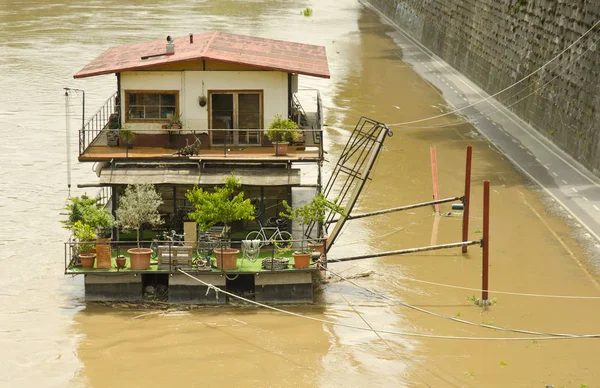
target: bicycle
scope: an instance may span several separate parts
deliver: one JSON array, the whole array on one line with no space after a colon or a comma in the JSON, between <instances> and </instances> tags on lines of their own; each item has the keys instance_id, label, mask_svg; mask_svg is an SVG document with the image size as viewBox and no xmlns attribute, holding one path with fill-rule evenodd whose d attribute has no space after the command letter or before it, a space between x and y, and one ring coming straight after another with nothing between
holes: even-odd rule
<instances>
[{"instance_id":1,"label":"bicycle","mask_svg":"<svg viewBox=\"0 0 600 388\"><path fill-rule=\"evenodd\" d=\"M161 245L176 245L185 246L185 233L181 234L177 234L175 230L172 230L169 232L166 231L161 234L163 240L157 239L159 238L154 238L151 243L150 248L152 251L151 255L151 259L156 259L158 256L158 247Z\"/></svg>"},{"instance_id":2,"label":"bicycle","mask_svg":"<svg viewBox=\"0 0 600 388\"><path fill-rule=\"evenodd\" d=\"M260 240L258 249L259 249L266 245L270 245L273 242L278 249L290 249L293 243L292 236L290 233L284 230L282 231L279 227L284 225L288 222L284 219L276 218L274 219L269 219L266 224L276 225L274 226L268 226L264 227L258 218L256 220L260 227L259 231L252 231L247 234L246 240ZM268 238L265 232L267 230L274 232Z\"/></svg>"}]
</instances>

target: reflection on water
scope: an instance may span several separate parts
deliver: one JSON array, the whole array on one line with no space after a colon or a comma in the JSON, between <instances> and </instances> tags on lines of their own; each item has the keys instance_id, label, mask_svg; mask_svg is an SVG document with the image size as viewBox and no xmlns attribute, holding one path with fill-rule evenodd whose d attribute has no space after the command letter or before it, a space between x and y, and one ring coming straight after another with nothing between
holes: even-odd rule
<instances>
[{"instance_id":1,"label":"reflection on water","mask_svg":"<svg viewBox=\"0 0 600 388\"><path fill-rule=\"evenodd\" d=\"M118 305L110 307L84 303L82 279L62 276L63 245L68 233L58 223L67 193L64 86L86 90L86 116L90 116L116 88L114 75L73 81L72 75L109 46L195 32L216 30L325 45L330 61L331 81L302 77L303 87L320 88L325 106L326 138L329 162L334 161L359 116L365 115L384 122L400 122L438 114L444 102L439 93L401 61L402 54L387 35L392 31L353 0L299 3L290 1L135 1L124 4L114 1L4 1L0 13L0 39L5 43L0 62L0 128L3 140L0 155L0 290L0 380L0 386L197 386L426 386L509 386L514 381L536 384L552 372L559 384L571 376L569 369L580 371L581 383L594 381L598 356L584 343L501 343L492 354L483 343L415 339L338 327L250 307L221 307L140 311ZM474 175L489 177L493 186L493 287L562 294L593 294L594 290L546 230L546 224L565 235L569 229L549 215L545 225L531 215L530 204L545 215L538 198L523 187L524 181L485 142L469 139L470 125L430 130L395 129L395 137L389 138L359 207L361 213L430 199L429 145L437 145L441 196L460 194L465 144L474 144ZM356 281L382 293L451 316L459 315L475 322L487 319L507 326L592 333L596 310L586 303L536 302L502 296L500 304L485 314L465 300L471 292L403 281L411 277L477 288L480 279L479 248L473 246L466 257L452 251L333 264L334 270L348 275L372 271L370 276ZM333 281L320 286L315 306L289 307L291 311L322 319L364 327L442 334L493 336L497 333L469 328L419 314L372 295L352 285ZM354 221L347 225L331 255L336 257L429 244L433 223L430 208ZM439 242L454 242L461 233L458 217L441 217L438 236ZM96 181L90 165L73 164L72 194L84 193L74 185ZM481 186L474 181L472 232L481 228ZM73 134L81 118L82 95L74 93L69 102ZM313 17L301 17L302 7L313 7ZM574 324L570 318L584 312L587 318ZM514 276L515 268L522 268L528 277ZM76 135L69 139L75 160Z\"/></svg>"}]
</instances>

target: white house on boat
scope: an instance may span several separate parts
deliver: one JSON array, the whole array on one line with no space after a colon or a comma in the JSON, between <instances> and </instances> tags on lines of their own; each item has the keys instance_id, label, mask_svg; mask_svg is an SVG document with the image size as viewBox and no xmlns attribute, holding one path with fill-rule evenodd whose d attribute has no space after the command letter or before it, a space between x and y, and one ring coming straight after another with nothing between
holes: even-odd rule
<instances>
[{"instance_id":1,"label":"white house on boat","mask_svg":"<svg viewBox=\"0 0 600 388\"><path fill-rule=\"evenodd\" d=\"M95 162L99 181L80 185L84 187L103 187L108 192L109 204L114 212L120 190L129 184L152 183L159 189L164 201L161 211L167 228L182 231L185 215L190 209L184 194L195 185L209 187L222 184L224 178L233 171L241 181L246 198L252 198L259 211L261 222L279 214L282 200L290 202L311 197L321 190L321 164L323 160L321 99L317 90L298 90L298 76L330 78L325 47L218 32L211 32L114 47L103 53L75 74L75 79L115 73L117 90L79 132L79 162ZM290 146L286 155L277 155L265 132L275 115L291 118L300 125L302 137ZM257 226L249 221L233 225L233 240ZM314 168L313 180L306 182L301 179L302 168ZM87 274L86 290L97 282ZM302 279L301 284L309 286L310 280ZM123 136L128 132L133 136L129 139Z\"/></svg>"}]
</instances>

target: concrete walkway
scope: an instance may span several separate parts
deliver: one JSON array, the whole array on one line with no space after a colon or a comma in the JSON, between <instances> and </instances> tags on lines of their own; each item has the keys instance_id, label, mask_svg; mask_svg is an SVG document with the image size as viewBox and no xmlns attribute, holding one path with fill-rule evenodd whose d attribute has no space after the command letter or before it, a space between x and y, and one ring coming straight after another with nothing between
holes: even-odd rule
<instances>
[{"instance_id":1,"label":"concrete walkway","mask_svg":"<svg viewBox=\"0 0 600 388\"><path fill-rule=\"evenodd\" d=\"M567 212L567 217L573 219L586 229L590 237L596 238L595 246L600 249L600 180L592 174L584 167L495 100L461 74L414 39L398 26L374 9L366 5L397 29L391 35L403 52L403 61L413 66L415 71L441 91L448 103L458 109L483 100L487 100L459 112L474 125L481 134L502 151L509 160L534 182L536 183ZM414 126L425 126L432 125L433 121L425 121ZM392 130L394 123L390 123Z\"/></svg>"}]
</instances>

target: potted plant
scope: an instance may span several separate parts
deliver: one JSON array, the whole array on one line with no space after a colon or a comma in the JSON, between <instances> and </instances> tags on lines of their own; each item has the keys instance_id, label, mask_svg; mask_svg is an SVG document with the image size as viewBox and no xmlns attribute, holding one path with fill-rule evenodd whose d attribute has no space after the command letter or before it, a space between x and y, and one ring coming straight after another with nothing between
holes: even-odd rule
<instances>
[{"instance_id":1,"label":"potted plant","mask_svg":"<svg viewBox=\"0 0 600 388\"><path fill-rule=\"evenodd\" d=\"M198 101L199 99L199 103L200 107L202 107L206 106L207 102L207 97L203 95L200 95Z\"/></svg>"},{"instance_id":2,"label":"potted plant","mask_svg":"<svg viewBox=\"0 0 600 388\"><path fill-rule=\"evenodd\" d=\"M137 248L132 248L127 251L130 256L130 269L143 270L150 268L150 258L152 251L150 248L142 248L140 245L140 229L143 224L156 225L160 224L161 220L158 209L163 202L160 195L151 184L140 184L138 185L128 185L123 196L119 200L119 205L116 211L117 225L124 231L135 230L137 234Z\"/></svg>"},{"instance_id":3,"label":"potted plant","mask_svg":"<svg viewBox=\"0 0 600 388\"><path fill-rule=\"evenodd\" d=\"M250 199L244 199L244 193L240 192L236 195L234 195L235 190L242 186L232 171L232 175L225 179L225 185L220 187L215 187L213 192L204 191L202 188L195 187L185 193L186 197L194 207L194 211L188 214L189 218L197 223L200 231L204 232L219 223L223 223L226 239L229 239L230 226L231 222L245 219L250 220L254 219L255 208L252 204ZM240 250L232 248L225 248L222 243L220 248L215 249L215 255L217 259L217 267L224 269L235 269L237 265L237 256Z\"/></svg>"},{"instance_id":4,"label":"potted plant","mask_svg":"<svg viewBox=\"0 0 600 388\"><path fill-rule=\"evenodd\" d=\"M99 202L99 198L90 198L85 194L79 197L70 197L69 201L65 207L67 219L62 221L64 227L74 231L74 223L79 222L85 225L89 225L97 236L96 241L96 268L107 269L111 268L111 249L110 245L112 230L114 219L108 210Z\"/></svg>"},{"instance_id":5,"label":"potted plant","mask_svg":"<svg viewBox=\"0 0 600 388\"><path fill-rule=\"evenodd\" d=\"M175 114L171 116L170 121L169 128L174 129L181 129L182 127L182 123L181 119L182 113L176 115Z\"/></svg>"},{"instance_id":6,"label":"potted plant","mask_svg":"<svg viewBox=\"0 0 600 388\"><path fill-rule=\"evenodd\" d=\"M266 132L268 139L273 143L276 156L286 155L288 151L288 145L290 141L297 141L299 137L298 126L294 121L288 118L282 118L280 114L276 114L269 127Z\"/></svg>"},{"instance_id":7,"label":"potted plant","mask_svg":"<svg viewBox=\"0 0 600 388\"><path fill-rule=\"evenodd\" d=\"M132 149L133 147L133 140L135 135L134 133L129 127L125 125L119 130L119 135L121 139L125 142L127 149Z\"/></svg>"},{"instance_id":8,"label":"potted plant","mask_svg":"<svg viewBox=\"0 0 600 388\"><path fill-rule=\"evenodd\" d=\"M83 269L93 269L96 255L95 252L95 243L93 242L96 238L93 228L89 225L85 224L81 221L76 221L73 225L74 236L78 239L77 250Z\"/></svg>"},{"instance_id":9,"label":"potted plant","mask_svg":"<svg viewBox=\"0 0 600 388\"><path fill-rule=\"evenodd\" d=\"M107 145L115 147L119 145L119 136L118 132L119 126L119 113L114 113L110 115L109 119L107 137Z\"/></svg>"},{"instance_id":10,"label":"potted plant","mask_svg":"<svg viewBox=\"0 0 600 388\"><path fill-rule=\"evenodd\" d=\"M280 212L280 216L301 223L302 237L300 250L293 252L295 268L307 268L310 263L311 252L305 248L304 244L305 226L311 222L323 223L327 212L332 211L344 215L345 211L341 206L337 204L337 200L332 202L326 199L321 192L306 204L293 210L284 199L282 203L286 211Z\"/></svg>"}]
</instances>

